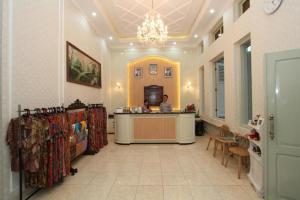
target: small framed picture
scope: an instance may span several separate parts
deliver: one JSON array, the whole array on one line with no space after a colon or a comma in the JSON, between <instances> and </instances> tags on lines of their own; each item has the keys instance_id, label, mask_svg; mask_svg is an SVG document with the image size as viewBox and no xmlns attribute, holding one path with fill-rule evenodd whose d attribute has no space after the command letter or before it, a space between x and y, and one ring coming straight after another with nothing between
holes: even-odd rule
<instances>
[{"instance_id":1,"label":"small framed picture","mask_svg":"<svg viewBox=\"0 0 300 200\"><path fill-rule=\"evenodd\" d=\"M143 74L143 68L139 67L136 67L134 70L134 74L135 78L142 78Z\"/></svg>"},{"instance_id":2,"label":"small framed picture","mask_svg":"<svg viewBox=\"0 0 300 200\"><path fill-rule=\"evenodd\" d=\"M259 117L256 125L256 129L259 129L263 126L264 122L264 118L263 117Z\"/></svg>"},{"instance_id":3,"label":"small framed picture","mask_svg":"<svg viewBox=\"0 0 300 200\"><path fill-rule=\"evenodd\" d=\"M149 71L151 75L156 75L157 73L157 64L150 64L149 67Z\"/></svg>"},{"instance_id":4,"label":"small framed picture","mask_svg":"<svg viewBox=\"0 0 300 200\"><path fill-rule=\"evenodd\" d=\"M170 78L173 77L173 72L172 67L165 67L164 70L164 75L166 78Z\"/></svg>"}]
</instances>

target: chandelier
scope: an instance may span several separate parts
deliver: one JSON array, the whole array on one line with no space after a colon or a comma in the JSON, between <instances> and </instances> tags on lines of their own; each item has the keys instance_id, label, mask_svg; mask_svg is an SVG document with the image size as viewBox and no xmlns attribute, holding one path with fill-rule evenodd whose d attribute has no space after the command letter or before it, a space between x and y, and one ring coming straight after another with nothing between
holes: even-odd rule
<instances>
[{"instance_id":1,"label":"chandelier","mask_svg":"<svg viewBox=\"0 0 300 200\"><path fill-rule=\"evenodd\" d=\"M145 20L141 26L138 26L137 37L140 42L145 44L148 45L164 45L168 38L168 30L167 26L165 26L159 14L154 11L153 6L153 0L152 1L152 8L150 12L146 14Z\"/></svg>"}]
</instances>

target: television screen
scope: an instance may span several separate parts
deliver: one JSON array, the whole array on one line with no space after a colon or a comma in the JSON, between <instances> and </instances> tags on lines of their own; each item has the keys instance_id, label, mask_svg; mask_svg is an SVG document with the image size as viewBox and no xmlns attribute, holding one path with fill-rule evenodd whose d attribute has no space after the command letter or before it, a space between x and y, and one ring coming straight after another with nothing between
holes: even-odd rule
<instances>
[{"instance_id":1,"label":"television screen","mask_svg":"<svg viewBox=\"0 0 300 200\"><path fill-rule=\"evenodd\" d=\"M150 106L160 106L160 105L163 100L163 86L152 85L150 86L145 86L144 89L144 100L148 100Z\"/></svg>"}]
</instances>

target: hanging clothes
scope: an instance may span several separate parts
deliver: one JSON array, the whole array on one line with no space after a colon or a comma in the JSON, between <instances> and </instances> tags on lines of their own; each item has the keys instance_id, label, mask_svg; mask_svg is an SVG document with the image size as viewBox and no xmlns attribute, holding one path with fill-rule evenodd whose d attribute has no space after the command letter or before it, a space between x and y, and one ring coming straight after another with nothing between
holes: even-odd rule
<instances>
[{"instance_id":1,"label":"hanging clothes","mask_svg":"<svg viewBox=\"0 0 300 200\"><path fill-rule=\"evenodd\" d=\"M36 187L40 188L47 187L51 187L56 183L62 181L63 177L69 174L70 162L70 157L68 153L69 140L66 115L62 113L59 113L47 116L25 116L18 118L12 119L8 127L6 140L11 152L11 167L12 171L19 171L19 152L18 154L19 147L22 151L22 170L24 170L25 184L26 187Z\"/></svg>"}]
</instances>

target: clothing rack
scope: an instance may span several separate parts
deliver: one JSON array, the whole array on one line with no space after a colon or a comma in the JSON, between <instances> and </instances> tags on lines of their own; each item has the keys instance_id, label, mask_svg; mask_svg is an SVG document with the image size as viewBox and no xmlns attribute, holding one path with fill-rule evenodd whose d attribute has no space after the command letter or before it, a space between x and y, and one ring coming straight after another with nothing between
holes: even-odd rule
<instances>
[{"instance_id":1,"label":"clothing rack","mask_svg":"<svg viewBox=\"0 0 300 200\"><path fill-rule=\"evenodd\" d=\"M32 110L28 109L23 109L22 111L21 105L18 105L18 117L21 118L23 113L24 113L29 116L31 113L29 112L35 112L36 115L45 114L52 114L65 112L65 108L63 106L59 107L40 108L36 108ZM22 156L22 149L20 145L18 148L19 167L19 200L23 200L23 174L22 167L23 169ZM26 197L25 200L27 200L29 199L41 190L43 188L37 188ZM19 137L19 141L23 140L22 139L22 132L20 131ZM21 130L21 126L19 123L19 130Z\"/></svg>"},{"instance_id":2,"label":"clothing rack","mask_svg":"<svg viewBox=\"0 0 300 200\"><path fill-rule=\"evenodd\" d=\"M78 99L76 101L66 108L63 107L65 106L57 107L40 108L30 109L22 109L21 105L18 105L18 117L20 118L25 115L25 116L36 115L34 116L45 115L49 115L53 114L62 113L69 111L80 109L83 109L88 110L94 108L103 108L103 104L90 104L86 105L83 103ZM22 158L23 156L22 147L20 144L18 147L18 152L19 164L18 162L19 168L19 200L24 200L28 200L41 190L44 188L37 188L26 197L23 199L23 163ZM21 124L19 122L19 128L20 132L18 136L19 137L19 141L22 141L22 135L23 133L21 128ZM71 167L70 171L72 176L73 174L77 173L77 169ZM88 153L87 151L86 156Z\"/></svg>"}]
</instances>

